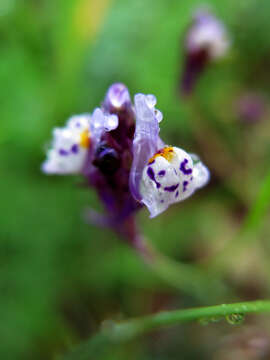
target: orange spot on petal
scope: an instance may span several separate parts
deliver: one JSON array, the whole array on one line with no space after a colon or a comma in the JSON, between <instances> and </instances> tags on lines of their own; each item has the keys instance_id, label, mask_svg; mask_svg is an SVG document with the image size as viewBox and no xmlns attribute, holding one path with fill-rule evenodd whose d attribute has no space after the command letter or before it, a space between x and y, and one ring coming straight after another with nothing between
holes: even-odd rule
<instances>
[{"instance_id":1,"label":"orange spot on petal","mask_svg":"<svg viewBox=\"0 0 270 360\"><path fill-rule=\"evenodd\" d=\"M166 160L170 162L174 156L175 154L173 148L174 147L169 146L160 150L150 158L148 162L149 164L153 163L155 159L159 156L161 156L165 158Z\"/></svg>"},{"instance_id":2,"label":"orange spot on petal","mask_svg":"<svg viewBox=\"0 0 270 360\"><path fill-rule=\"evenodd\" d=\"M87 129L83 131L80 136L80 146L84 148L88 148L90 145L90 133Z\"/></svg>"}]
</instances>

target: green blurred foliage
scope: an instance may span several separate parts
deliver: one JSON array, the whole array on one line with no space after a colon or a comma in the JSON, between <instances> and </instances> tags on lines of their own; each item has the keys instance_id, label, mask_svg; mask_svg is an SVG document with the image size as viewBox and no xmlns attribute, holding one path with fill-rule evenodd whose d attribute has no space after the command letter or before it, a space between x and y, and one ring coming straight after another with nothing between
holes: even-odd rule
<instances>
[{"instance_id":1,"label":"green blurred foliage","mask_svg":"<svg viewBox=\"0 0 270 360\"><path fill-rule=\"evenodd\" d=\"M194 264L215 255L234 235L250 205L255 199L264 177L269 171L270 144L269 140L270 40L270 3L266 0L209 0L208 5L226 24L232 39L232 48L227 58L209 68L201 79L191 101L183 101L177 92L179 77L183 65L182 40L193 11L205 4L195 0L175 0L62 0L56 1L34 0L0 0L0 76L1 80L0 101L0 186L1 192L0 211L0 358L5 360L30 359L54 359L73 345L90 336L104 319L127 317L175 307L198 305L196 300L170 288L147 268L128 247L107 230L96 229L84 223L82 213L85 206L100 207L94 193L81 186L81 179L64 177L47 177L39 171L53 126L62 124L72 114L90 111L101 102L108 86L114 81L122 81L128 86L132 95L137 92L154 93L158 99L158 108L163 111L162 136L169 142L201 154L206 164L210 166L213 176L212 183L204 190L185 203L173 207L165 214L154 220L149 220L146 210L141 212L140 221L143 231L161 251L178 260ZM104 359L119 359L166 360L178 358L191 359L211 359L217 340L228 334L228 326L222 324L206 330L197 324L170 331L135 342L104 356ZM269 296L269 246L268 242L269 228L266 223L254 236L254 240L241 258L234 254L228 263L225 277L240 297ZM236 108L237 98L250 92L263 94L267 110L262 121L252 126L241 124Z\"/></svg>"}]
</instances>

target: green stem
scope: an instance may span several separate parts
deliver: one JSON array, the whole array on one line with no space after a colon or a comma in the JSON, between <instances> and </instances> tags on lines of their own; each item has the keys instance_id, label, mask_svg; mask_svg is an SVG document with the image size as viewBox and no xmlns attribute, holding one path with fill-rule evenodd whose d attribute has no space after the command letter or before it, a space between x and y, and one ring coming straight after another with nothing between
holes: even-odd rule
<instances>
[{"instance_id":1,"label":"green stem","mask_svg":"<svg viewBox=\"0 0 270 360\"><path fill-rule=\"evenodd\" d=\"M218 302L225 299L229 296L233 299L233 293L228 289L226 287L223 282L216 277L214 272L210 272L198 267L196 264L184 264L169 258L160 253L149 244L144 237L140 237L136 243L138 245L135 248L138 254L142 257L144 261L155 274L166 283L186 294L194 297L202 303L209 304L209 299L214 302Z\"/></svg>"},{"instance_id":2,"label":"green stem","mask_svg":"<svg viewBox=\"0 0 270 360\"><path fill-rule=\"evenodd\" d=\"M108 350L108 346L114 345L132 340L138 336L148 332L172 325L180 324L197 320L206 319L210 320L214 318L225 317L231 315L242 315L250 313L257 313L270 312L270 301L262 301L244 302L204 307L180 310L159 312L160 313L132 319L122 322L108 322L101 330L98 334L66 356L65 355L64 360L75 360L97 359L100 355Z\"/></svg>"}]
</instances>

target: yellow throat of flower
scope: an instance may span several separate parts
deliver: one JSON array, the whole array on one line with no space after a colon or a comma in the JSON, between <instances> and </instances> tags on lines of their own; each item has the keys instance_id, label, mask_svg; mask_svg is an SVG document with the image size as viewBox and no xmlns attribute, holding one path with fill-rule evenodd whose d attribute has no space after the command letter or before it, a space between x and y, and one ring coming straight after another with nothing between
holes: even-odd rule
<instances>
[{"instance_id":1,"label":"yellow throat of flower","mask_svg":"<svg viewBox=\"0 0 270 360\"><path fill-rule=\"evenodd\" d=\"M149 159L148 164L149 164L153 163L155 159L159 156L161 156L165 158L168 162L172 162L171 161L175 154L173 148L174 147L168 146L160 150L156 153Z\"/></svg>"},{"instance_id":2,"label":"yellow throat of flower","mask_svg":"<svg viewBox=\"0 0 270 360\"><path fill-rule=\"evenodd\" d=\"M80 146L84 148L88 148L89 147L91 142L90 138L90 134L89 129L88 131L87 129L83 131L80 135Z\"/></svg>"}]
</instances>

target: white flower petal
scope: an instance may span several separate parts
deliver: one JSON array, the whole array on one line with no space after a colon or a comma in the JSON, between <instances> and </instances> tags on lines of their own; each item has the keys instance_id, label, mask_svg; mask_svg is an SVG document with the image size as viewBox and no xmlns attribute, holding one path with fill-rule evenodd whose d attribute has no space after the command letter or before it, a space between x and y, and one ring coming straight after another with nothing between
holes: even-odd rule
<instances>
[{"instance_id":1,"label":"white flower petal","mask_svg":"<svg viewBox=\"0 0 270 360\"><path fill-rule=\"evenodd\" d=\"M67 122L65 127L61 128L55 128L53 131L53 139L51 148L47 153L47 159L42 165L42 171L48 174L73 174L78 173L81 171L87 156L89 141L89 129L90 115L86 114L72 116Z\"/></svg>"},{"instance_id":2,"label":"white flower petal","mask_svg":"<svg viewBox=\"0 0 270 360\"><path fill-rule=\"evenodd\" d=\"M205 185L209 179L209 171L198 159L195 163L192 158L188 153L181 149L176 147L165 147L151 158L144 169L140 185L140 192L142 197L142 201L148 208L152 218L158 215L168 208L169 205L184 200L193 194L195 190Z\"/></svg>"}]
</instances>

